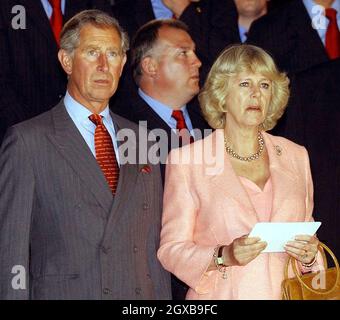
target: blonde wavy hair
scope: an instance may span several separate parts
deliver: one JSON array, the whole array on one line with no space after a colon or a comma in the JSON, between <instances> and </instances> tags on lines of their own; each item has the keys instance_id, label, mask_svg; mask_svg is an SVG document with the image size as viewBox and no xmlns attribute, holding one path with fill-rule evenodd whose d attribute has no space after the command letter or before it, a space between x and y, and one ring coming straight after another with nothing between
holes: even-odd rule
<instances>
[{"instance_id":1,"label":"blonde wavy hair","mask_svg":"<svg viewBox=\"0 0 340 320\"><path fill-rule=\"evenodd\" d=\"M215 129L225 127L226 99L230 91L230 81L233 77L242 72L259 73L265 77L272 81L272 96L266 118L262 125L265 131L272 129L283 114L288 102L290 92L289 87L289 80L286 73L279 71L270 55L261 48L251 45L242 44L240 45L233 45L226 48L219 56L213 65L209 73L202 90L199 95L199 101L203 115L211 127Z\"/></svg>"}]
</instances>

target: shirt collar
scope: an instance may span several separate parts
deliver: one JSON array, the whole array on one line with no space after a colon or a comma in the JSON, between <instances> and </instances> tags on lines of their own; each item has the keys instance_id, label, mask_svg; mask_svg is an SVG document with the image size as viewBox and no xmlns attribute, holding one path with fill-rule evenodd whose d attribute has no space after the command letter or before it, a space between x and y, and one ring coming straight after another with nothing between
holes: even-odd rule
<instances>
[{"instance_id":1,"label":"shirt collar","mask_svg":"<svg viewBox=\"0 0 340 320\"><path fill-rule=\"evenodd\" d=\"M173 14L171 10L167 7L165 6L161 0L151 0L151 3L156 20L157 19L166 19L171 18Z\"/></svg>"},{"instance_id":2,"label":"shirt collar","mask_svg":"<svg viewBox=\"0 0 340 320\"><path fill-rule=\"evenodd\" d=\"M51 10L53 10L51 5L48 0L41 0L41 2L43 6L45 11L48 15L51 14L52 16L53 11ZM61 9L63 16L65 13L65 8L66 0L61 0Z\"/></svg>"},{"instance_id":3,"label":"shirt collar","mask_svg":"<svg viewBox=\"0 0 340 320\"><path fill-rule=\"evenodd\" d=\"M64 103L67 110L71 117L80 121L88 120L88 118L92 113L91 111L78 102L70 95L68 91L67 91L65 96L64 99ZM105 118L109 119L110 115L109 106L107 105L103 111L99 114Z\"/></svg>"},{"instance_id":4,"label":"shirt collar","mask_svg":"<svg viewBox=\"0 0 340 320\"><path fill-rule=\"evenodd\" d=\"M146 94L143 90L139 88L138 91L139 95L141 96L143 100L147 102L147 103L161 118L169 120L172 119L172 115L173 109L170 107L158 101ZM183 112L187 111L186 110L186 104L179 109Z\"/></svg>"},{"instance_id":5,"label":"shirt collar","mask_svg":"<svg viewBox=\"0 0 340 320\"><path fill-rule=\"evenodd\" d=\"M311 18L312 18L318 13L313 11L313 7L317 5L319 5L312 0L303 0L303 2ZM331 6L331 8L335 9L339 15L340 13L340 0L335 0Z\"/></svg>"},{"instance_id":6,"label":"shirt collar","mask_svg":"<svg viewBox=\"0 0 340 320\"><path fill-rule=\"evenodd\" d=\"M248 31L243 26L239 25L239 32L240 38L242 43L246 42L247 38L247 35Z\"/></svg>"}]
</instances>

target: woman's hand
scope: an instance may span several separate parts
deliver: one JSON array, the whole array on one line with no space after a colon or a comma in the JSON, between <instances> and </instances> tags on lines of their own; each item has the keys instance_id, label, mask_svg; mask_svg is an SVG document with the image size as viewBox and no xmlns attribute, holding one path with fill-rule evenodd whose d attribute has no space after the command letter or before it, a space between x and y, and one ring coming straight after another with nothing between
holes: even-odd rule
<instances>
[{"instance_id":1,"label":"woman's hand","mask_svg":"<svg viewBox=\"0 0 340 320\"><path fill-rule=\"evenodd\" d=\"M318 251L318 246L319 242L317 238L313 236L305 235L300 235L295 237L295 241L289 241L285 246L286 253L298 260L300 262L304 264L310 264L314 259Z\"/></svg>"},{"instance_id":2,"label":"woman's hand","mask_svg":"<svg viewBox=\"0 0 340 320\"><path fill-rule=\"evenodd\" d=\"M230 266L235 265L243 266L247 264L251 261L255 259L266 247L268 244L257 237L251 237L251 238L246 235L236 239L228 246L225 247L223 253L226 252L225 258L226 264Z\"/></svg>"}]
</instances>

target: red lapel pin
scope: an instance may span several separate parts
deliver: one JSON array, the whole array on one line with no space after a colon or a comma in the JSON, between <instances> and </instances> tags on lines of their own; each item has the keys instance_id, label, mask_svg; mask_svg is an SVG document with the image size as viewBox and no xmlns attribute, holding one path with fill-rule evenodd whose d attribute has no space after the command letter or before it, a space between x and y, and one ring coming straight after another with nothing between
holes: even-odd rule
<instances>
[{"instance_id":1,"label":"red lapel pin","mask_svg":"<svg viewBox=\"0 0 340 320\"><path fill-rule=\"evenodd\" d=\"M140 170L140 172L148 174L151 172L151 167L148 165L144 165Z\"/></svg>"}]
</instances>

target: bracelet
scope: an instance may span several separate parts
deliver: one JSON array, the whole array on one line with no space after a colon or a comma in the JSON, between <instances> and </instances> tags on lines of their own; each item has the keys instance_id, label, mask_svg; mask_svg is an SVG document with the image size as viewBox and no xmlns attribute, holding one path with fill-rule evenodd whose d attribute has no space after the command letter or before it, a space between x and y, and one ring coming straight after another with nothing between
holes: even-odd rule
<instances>
[{"instance_id":1,"label":"bracelet","mask_svg":"<svg viewBox=\"0 0 340 320\"><path fill-rule=\"evenodd\" d=\"M304 263L301 262L301 265L306 268L311 268L315 263L317 259L316 256L318 255L315 255L313 260L309 263L308 264Z\"/></svg>"},{"instance_id":2,"label":"bracelet","mask_svg":"<svg viewBox=\"0 0 340 320\"><path fill-rule=\"evenodd\" d=\"M224 263L223 252L223 248L226 246L221 246L219 245L215 247L213 256L214 258L214 260L217 270L222 273L222 277L223 279L227 279L227 275L226 270L227 272L227 267Z\"/></svg>"}]
</instances>

